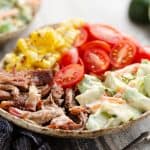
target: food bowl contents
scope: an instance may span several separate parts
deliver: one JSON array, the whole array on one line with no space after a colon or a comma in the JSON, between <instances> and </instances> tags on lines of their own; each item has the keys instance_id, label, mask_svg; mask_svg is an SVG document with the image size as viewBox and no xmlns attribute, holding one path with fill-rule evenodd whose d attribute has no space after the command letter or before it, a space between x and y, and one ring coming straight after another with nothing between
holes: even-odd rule
<instances>
[{"instance_id":1,"label":"food bowl contents","mask_svg":"<svg viewBox=\"0 0 150 150\"><path fill-rule=\"evenodd\" d=\"M2 69L0 72L0 107L11 115L30 122L39 126L55 129L72 130L85 130L87 131L105 129L113 127L117 127L124 124L137 119L143 114L150 111L150 47L144 47L132 38L122 33L116 29L108 25L86 23L80 20L69 20L57 25L44 27L34 31L26 38L19 39L15 49L13 52L6 55L3 60Z\"/></svg>"},{"instance_id":2,"label":"food bowl contents","mask_svg":"<svg viewBox=\"0 0 150 150\"><path fill-rule=\"evenodd\" d=\"M25 26L25 25L30 23L33 18L35 12L38 6L39 2L39 0L1 0L0 3L0 34L17 30L19 28ZM33 3L31 3L31 1L36 1Z\"/></svg>"}]
</instances>

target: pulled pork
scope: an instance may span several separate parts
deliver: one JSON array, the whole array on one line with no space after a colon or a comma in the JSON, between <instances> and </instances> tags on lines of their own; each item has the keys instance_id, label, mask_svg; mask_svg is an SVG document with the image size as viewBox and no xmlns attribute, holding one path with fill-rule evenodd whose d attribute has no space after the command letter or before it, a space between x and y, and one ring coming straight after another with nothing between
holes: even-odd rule
<instances>
[{"instance_id":1,"label":"pulled pork","mask_svg":"<svg viewBox=\"0 0 150 150\"><path fill-rule=\"evenodd\" d=\"M0 83L3 84L10 84L16 86L20 88L27 89L30 81L28 72L21 72L9 73L4 71L0 71Z\"/></svg>"},{"instance_id":2,"label":"pulled pork","mask_svg":"<svg viewBox=\"0 0 150 150\"><path fill-rule=\"evenodd\" d=\"M50 128L58 129L71 130L80 130L85 128L85 124L87 120L88 112L87 108L82 106L78 106L75 100L75 94L74 90L70 88L64 89L60 86L53 82L53 73L49 70L29 70L31 71L11 72L0 71L0 108L4 109L14 116L27 120L31 121L42 126L46 126Z\"/></svg>"},{"instance_id":3,"label":"pulled pork","mask_svg":"<svg viewBox=\"0 0 150 150\"><path fill-rule=\"evenodd\" d=\"M0 90L0 102L2 100L6 100L11 98L11 94L7 91L3 90Z\"/></svg>"},{"instance_id":4,"label":"pulled pork","mask_svg":"<svg viewBox=\"0 0 150 150\"><path fill-rule=\"evenodd\" d=\"M68 88L65 90L65 108L68 109L71 107L76 105L75 98L75 94L73 90L74 89Z\"/></svg>"},{"instance_id":5,"label":"pulled pork","mask_svg":"<svg viewBox=\"0 0 150 150\"><path fill-rule=\"evenodd\" d=\"M19 90L16 86L9 84L0 84L0 90L4 90L5 92L9 92L10 90L10 95L14 96L13 97L13 98L17 98L19 95Z\"/></svg>"},{"instance_id":6,"label":"pulled pork","mask_svg":"<svg viewBox=\"0 0 150 150\"><path fill-rule=\"evenodd\" d=\"M25 102L25 105L26 109L33 111L37 111L36 110L37 105L41 98L41 96L38 92L38 88L37 90L36 86L33 85L29 87L29 93L28 97Z\"/></svg>"},{"instance_id":7,"label":"pulled pork","mask_svg":"<svg viewBox=\"0 0 150 150\"><path fill-rule=\"evenodd\" d=\"M64 91L62 87L56 84L53 84L51 89L51 93L55 103L60 106L61 106L64 101L64 99L62 99L63 95L64 95Z\"/></svg>"}]
</instances>

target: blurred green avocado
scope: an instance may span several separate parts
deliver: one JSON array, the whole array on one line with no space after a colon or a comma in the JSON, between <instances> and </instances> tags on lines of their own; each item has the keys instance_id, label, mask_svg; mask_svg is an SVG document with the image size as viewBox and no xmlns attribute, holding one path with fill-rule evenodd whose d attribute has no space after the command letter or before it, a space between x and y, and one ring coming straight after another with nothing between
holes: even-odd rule
<instances>
[{"instance_id":1,"label":"blurred green avocado","mask_svg":"<svg viewBox=\"0 0 150 150\"><path fill-rule=\"evenodd\" d=\"M150 0L132 0L129 7L129 16L133 22L144 24L150 24Z\"/></svg>"}]
</instances>

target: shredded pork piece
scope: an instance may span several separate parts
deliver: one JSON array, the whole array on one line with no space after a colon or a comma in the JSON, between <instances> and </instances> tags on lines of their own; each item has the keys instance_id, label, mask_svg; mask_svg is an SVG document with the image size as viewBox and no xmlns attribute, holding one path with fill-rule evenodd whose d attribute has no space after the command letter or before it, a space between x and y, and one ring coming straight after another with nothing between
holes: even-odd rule
<instances>
[{"instance_id":1,"label":"shredded pork piece","mask_svg":"<svg viewBox=\"0 0 150 150\"><path fill-rule=\"evenodd\" d=\"M80 125L80 129L79 127L80 130L85 128L86 123L88 118L88 114L90 114L90 110L87 108L83 106L73 106L73 107L69 109L69 113L77 118L78 121Z\"/></svg>"},{"instance_id":2,"label":"shredded pork piece","mask_svg":"<svg viewBox=\"0 0 150 150\"><path fill-rule=\"evenodd\" d=\"M43 109L35 112L25 111L19 109L14 107L10 107L9 109L9 113L11 113L11 114L21 118L28 119L33 121L36 122L36 123L41 125L46 123L53 119L53 118L57 118L55 117L60 116L64 114L64 113L63 109L59 108L55 105L51 105L51 108L49 105L48 109Z\"/></svg>"},{"instance_id":3,"label":"shredded pork piece","mask_svg":"<svg viewBox=\"0 0 150 150\"><path fill-rule=\"evenodd\" d=\"M54 118L58 116L62 115L63 111L62 113L62 110L57 108L57 110L55 107L51 107L51 109L39 110L39 111L28 114L27 118L32 120L36 122L37 124L41 124L41 125L46 123L50 121Z\"/></svg>"},{"instance_id":4,"label":"shredded pork piece","mask_svg":"<svg viewBox=\"0 0 150 150\"><path fill-rule=\"evenodd\" d=\"M0 84L0 88L1 90L10 91L11 93L10 94L15 98L17 98L19 95L19 89L13 85L7 84Z\"/></svg>"},{"instance_id":5,"label":"shredded pork piece","mask_svg":"<svg viewBox=\"0 0 150 150\"><path fill-rule=\"evenodd\" d=\"M87 120L88 112L85 107L81 106L76 106L72 107L70 110L69 108L70 113L76 117L77 117L78 121L78 123L77 123L67 116L66 115L62 115L57 117L53 119L52 120L50 123L49 127L48 125L49 128L58 129L71 130L84 129L85 127L86 122Z\"/></svg>"},{"instance_id":6,"label":"shredded pork piece","mask_svg":"<svg viewBox=\"0 0 150 150\"><path fill-rule=\"evenodd\" d=\"M2 101L0 104L0 108L4 109L8 109L9 107L14 106L14 102L12 101Z\"/></svg>"},{"instance_id":7,"label":"shredded pork piece","mask_svg":"<svg viewBox=\"0 0 150 150\"><path fill-rule=\"evenodd\" d=\"M36 86L40 86L45 85L51 83L52 79L52 74L50 70L37 70L33 71L28 71L14 72L8 73L10 72L0 71L0 83L5 84L5 83L14 85L20 88L27 89L29 88L29 85L35 84Z\"/></svg>"},{"instance_id":8,"label":"shredded pork piece","mask_svg":"<svg viewBox=\"0 0 150 150\"><path fill-rule=\"evenodd\" d=\"M74 98L74 94L75 96L73 89L69 88L68 87L65 91L65 108L67 108L67 109L71 107L76 105L75 99Z\"/></svg>"},{"instance_id":9,"label":"shredded pork piece","mask_svg":"<svg viewBox=\"0 0 150 150\"><path fill-rule=\"evenodd\" d=\"M20 88L27 89L30 81L28 77L28 73L26 72L9 73L4 71L0 71L0 83L3 84L10 84L16 86Z\"/></svg>"},{"instance_id":10,"label":"shredded pork piece","mask_svg":"<svg viewBox=\"0 0 150 150\"><path fill-rule=\"evenodd\" d=\"M0 101L3 100L7 100L11 98L11 95L8 91L0 90Z\"/></svg>"},{"instance_id":11,"label":"shredded pork piece","mask_svg":"<svg viewBox=\"0 0 150 150\"><path fill-rule=\"evenodd\" d=\"M43 86L40 90L40 93L42 97L44 97L48 95L49 95L51 88L51 86L47 84L48 85Z\"/></svg>"},{"instance_id":12,"label":"shredded pork piece","mask_svg":"<svg viewBox=\"0 0 150 150\"><path fill-rule=\"evenodd\" d=\"M53 119L52 120L49 126L48 125L49 128L58 129L70 130L79 129L81 126L81 124L78 124L71 120L68 116L64 115L57 117Z\"/></svg>"},{"instance_id":13,"label":"shredded pork piece","mask_svg":"<svg viewBox=\"0 0 150 150\"><path fill-rule=\"evenodd\" d=\"M90 110L84 106L74 106L70 108L69 111L71 114L76 116L80 114L81 112L84 113L88 113L86 114L90 113Z\"/></svg>"},{"instance_id":14,"label":"shredded pork piece","mask_svg":"<svg viewBox=\"0 0 150 150\"><path fill-rule=\"evenodd\" d=\"M33 70L35 71L30 71L31 77L31 82L35 84L36 86L40 86L44 85L49 84L51 83L52 79L53 76L51 71L49 70Z\"/></svg>"},{"instance_id":15,"label":"shredded pork piece","mask_svg":"<svg viewBox=\"0 0 150 150\"><path fill-rule=\"evenodd\" d=\"M37 105L40 100L41 96L38 92L38 89L34 86L33 85L29 87L29 95L25 103L25 106L27 110L36 111L36 109Z\"/></svg>"},{"instance_id":16,"label":"shredded pork piece","mask_svg":"<svg viewBox=\"0 0 150 150\"><path fill-rule=\"evenodd\" d=\"M62 87L56 84L53 84L51 89L51 93L55 103L60 106L61 106L62 102L63 104L64 99L62 99L63 94L64 96L64 91Z\"/></svg>"}]
</instances>

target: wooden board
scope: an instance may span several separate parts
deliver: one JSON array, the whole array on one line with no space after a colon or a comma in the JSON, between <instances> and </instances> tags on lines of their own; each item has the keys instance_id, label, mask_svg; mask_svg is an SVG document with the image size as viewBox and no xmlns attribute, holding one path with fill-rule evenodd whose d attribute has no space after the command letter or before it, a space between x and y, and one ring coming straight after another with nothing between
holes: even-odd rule
<instances>
[{"instance_id":1,"label":"wooden board","mask_svg":"<svg viewBox=\"0 0 150 150\"><path fill-rule=\"evenodd\" d=\"M80 17L85 19L88 21L97 22L101 22L111 24L116 27L125 32L135 37L142 43L146 45L150 45L150 26L139 26L132 23L128 18L127 12L128 6L130 0L104 0L106 1L98 0L59 0L44 0L41 9L34 22L30 27L22 36L26 35L35 28L39 27L43 25L52 23L59 22L67 18ZM85 140L81 139L81 140L68 139L52 138L48 137L49 142L52 150L91 150L121 150L125 145L129 143L138 136L144 131L150 130L150 116L148 118L138 123L133 127L113 135L108 135L94 139ZM7 52L11 50L15 46L16 38L8 43L0 47L1 52L0 53L0 58ZM150 150L150 143L146 142L136 146L133 150Z\"/></svg>"}]
</instances>

